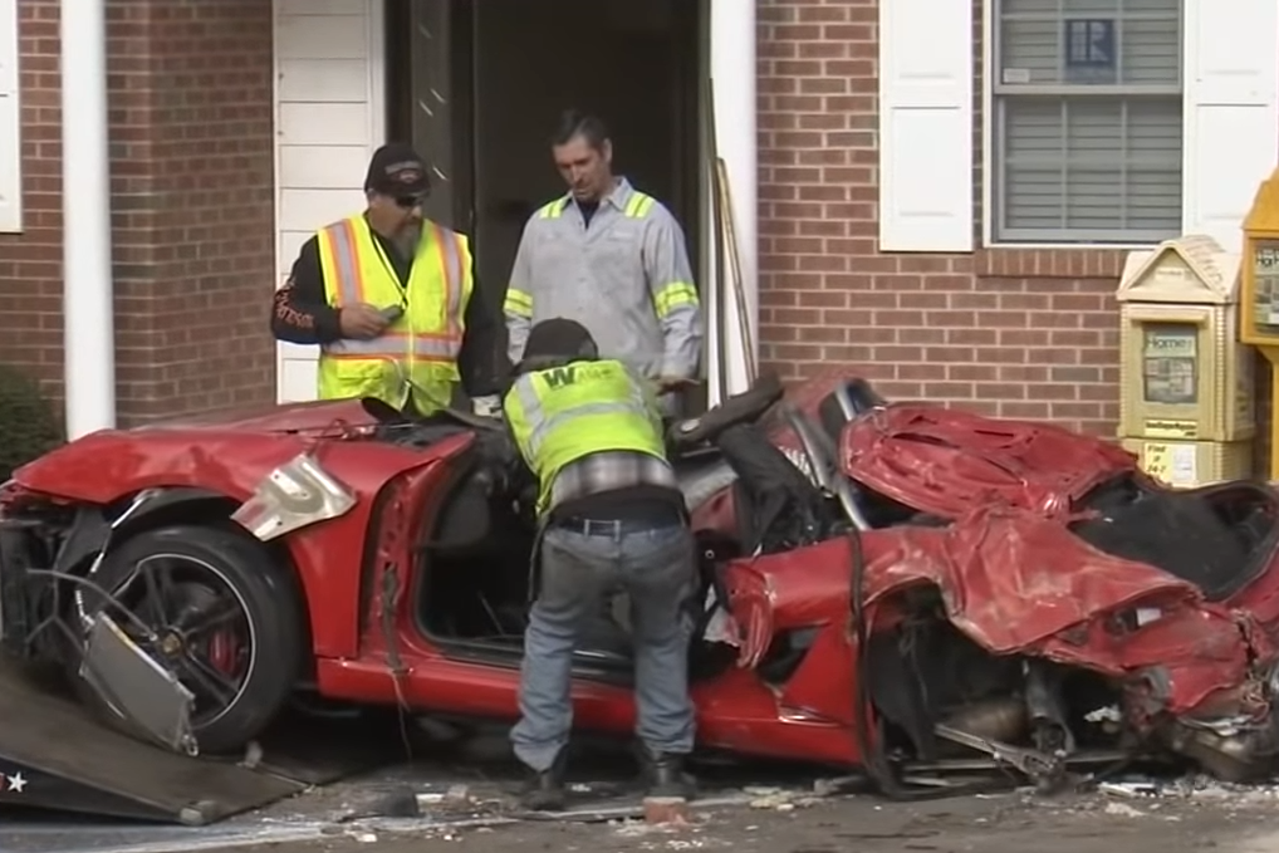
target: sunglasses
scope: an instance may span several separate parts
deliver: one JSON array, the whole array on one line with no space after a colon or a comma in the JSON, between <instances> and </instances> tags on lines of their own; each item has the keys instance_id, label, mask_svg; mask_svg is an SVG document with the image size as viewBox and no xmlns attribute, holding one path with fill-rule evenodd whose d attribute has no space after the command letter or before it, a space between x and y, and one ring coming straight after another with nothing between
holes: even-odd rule
<instances>
[{"instance_id":1,"label":"sunglasses","mask_svg":"<svg viewBox=\"0 0 1279 853\"><path fill-rule=\"evenodd\" d=\"M427 198L426 194L420 194L422 195L404 196L395 197L394 201L397 206L402 209L409 210L421 206Z\"/></svg>"}]
</instances>

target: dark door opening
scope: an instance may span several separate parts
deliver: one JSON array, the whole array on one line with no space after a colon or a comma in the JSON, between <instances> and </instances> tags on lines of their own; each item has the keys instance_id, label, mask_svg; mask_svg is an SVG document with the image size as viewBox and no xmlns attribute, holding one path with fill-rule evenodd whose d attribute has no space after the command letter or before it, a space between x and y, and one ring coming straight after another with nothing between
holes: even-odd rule
<instances>
[{"instance_id":1,"label":"dark door opening","mask_svg":"<svg viewBox=\"0 0 1279 853\"><path fill-rule=\"evenodd\" d=\"M413 0L387 3L389 133L392 138L412 140L437 170L427 216L470 234L474 245L477 284L488 301L500 307L524 222L538 206L566 192L550 158L549 137L561 111L571 106L597 115L609 126L614 143L616 171L667 205L684 226L693 270L701 269L699 85L704 59L706 3L675 0L556 0L552 2L474 2L470 0Z\"/></svg>"}]
</instances>

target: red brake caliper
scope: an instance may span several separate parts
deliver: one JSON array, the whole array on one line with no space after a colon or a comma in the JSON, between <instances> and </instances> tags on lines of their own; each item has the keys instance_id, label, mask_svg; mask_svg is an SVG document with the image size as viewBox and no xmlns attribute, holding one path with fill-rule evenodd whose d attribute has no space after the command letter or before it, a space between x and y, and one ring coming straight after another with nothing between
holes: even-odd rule
<instances>
[{"instance_id":1,"label":"red brake caliper","mask_svg":"<svg viewBox=\"0 0 1279 853\"><path fill-rule=\"evenodd\" d=\"M217 632L208 640L208 658L212 666L220 672L229 676L234 676L238 657L239 646L238 639L231 630Z\"/></svg>"}]
</instances>

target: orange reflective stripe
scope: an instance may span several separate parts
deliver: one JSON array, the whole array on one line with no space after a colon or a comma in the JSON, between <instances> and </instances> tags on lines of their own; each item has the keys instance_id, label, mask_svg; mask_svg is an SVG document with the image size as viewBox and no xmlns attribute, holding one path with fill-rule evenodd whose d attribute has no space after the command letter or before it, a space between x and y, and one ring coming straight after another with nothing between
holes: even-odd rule
<instances>
[{"instance_id":1,"label":"orange reflective stripe","mask_svg":"<svg viewBox=\"0 0 1279 853\"><path fill-rule=\"evenodd\" d=\"M325 228L324 230L338 280L335 284L337 299L336 307L365 302L365 290L358 250L354 222L350 219L344 219Z\"/></svg>"}]
</instances>

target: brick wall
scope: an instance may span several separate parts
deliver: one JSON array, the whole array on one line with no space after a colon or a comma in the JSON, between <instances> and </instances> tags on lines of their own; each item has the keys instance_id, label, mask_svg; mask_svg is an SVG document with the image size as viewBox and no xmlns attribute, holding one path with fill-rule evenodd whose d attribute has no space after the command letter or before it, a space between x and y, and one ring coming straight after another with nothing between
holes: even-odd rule
<instances>
[{"instance_id":1,"label":"brick wall","mask_svg":"<svg viewBox=\"0 0 1279 853\"><path fill-rule=\"evenodd\" d=\"M23 134L22 142L23 194L25 232L20 235L0 234L0 362L13 365L39 378L52 395L59 395L62 381L61 234L60 126L57 0L19 0L19 61Z\"/></svg>"},{"instance_id":2,"label":"brick wall","mask_svg":"<svg viewBox=\"0 0 1279 853\"><path fill-rule=\"evenodd\" d=\"M117 331L117 387L120 422L127 425L165 416L274 399L274 345L265 321L274 278L272 47L271 0L108 0L108 63ZM27 233L0 240L0 359L31 369L56 397L61 387L61 204L57 1L20 0L20 59L24 121L23 159Z\"/></svg>"},{"instance_id":3,"label":"brick wall","mask_svg":"<svg viewBox=\"0 0 1279 853\"><path fill-rule=\"evenodd\" d=\"M786 375L801 375L832 363L851 367L871 378L892 398L927 398L1008 417L1046 419L1095 433L1113 435L1117 419L1118 313L1113 297L1124 252L1081 250L1032 251L999 249L964 255L883 254L877 248L877 0L759 0L760 252L763 357ZM973 38L980 59L980 26ZM980 143L974 167L980 180ZM980 115L973 129L980 139Z\"/></svg>"}]
</instances>

